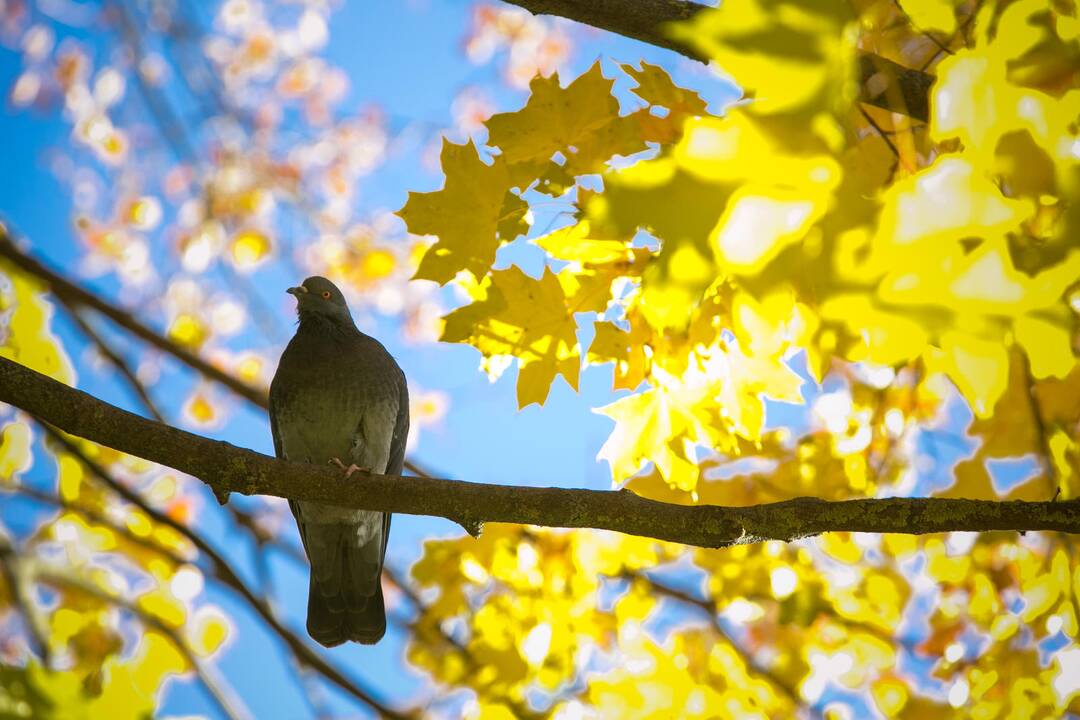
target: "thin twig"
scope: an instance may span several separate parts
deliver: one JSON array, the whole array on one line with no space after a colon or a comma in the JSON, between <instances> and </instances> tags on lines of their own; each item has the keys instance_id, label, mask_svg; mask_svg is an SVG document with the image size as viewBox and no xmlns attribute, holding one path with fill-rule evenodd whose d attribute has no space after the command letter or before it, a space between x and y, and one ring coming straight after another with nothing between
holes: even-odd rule
<instances>
[{"instance_id":1,"label":"thin twig","mask_svg":"<svg viewBox=\"0 0 1080 720\"><path fill-rule=\"evenodd\" d=\"M149 537L142 537L97 511L71 502L61 497L42 492L24 485L8 488L0 487L0 493L9 492L80 515L96 525L106 528L141 548L157 554L177 565L190 564L190 559L183 557L170 548L160 545ZM214 563L211 556L216 555L211 549L203 554L211 560L212 568L210 577L241 596L251 605L252 594L239 592L235 575L223 560ZM299 671L315 676L325 676L294 651L289 655ZM201 538L185 531L184 536L198 546L205 548ZM398 585L409 599L419 603L417 596L402 585ZM310 696L311 691L304 678L300 678L305 694ZM140 509L150 514L154 513L153 509L141 504ZM399 583L398 578L391 576L390 581L395 584ZM0 563L4 563L5 557L0 554ZM262 614L259 607L255 607L256 612ZM48 648L41 639L42 648ZM9 579L9 584L16 585Z\"/></svg>"},{"instance_id":2,"label":"thin twig","mask_svg":"<svg viewBox=\"0 0 1080 720\"><path fill-rule=\"evenodd\" d=\"M797 707L812 712L817 718L822 714L814 707L807 704L789 683L770 669L758 663L750 651L739 643L720 621L715 605L712 601L697 597L689 593L662 583L642 572L626 571L621 577L631 582L643 582L656 594L702 610L708 616L711 627L719 635L742 656L752 674L762 677L778 689Z\"/></svg>"},{"instance_id":3,"label":"thin twig","mask_svg":"<svg viewBox=\"0 0 1080 720\"><path fill-rule=\"evenodd\" d=\"M47 285L55 295L64 297L67 302L90 308L147 343L179 360L206 377L226 387L233 392L258 407L265 409L267 405L266 391L249 385L201 358L195 353L171 340L139 321L129 312L119 308L90 291L79 286L60 273L51 269L16 246L4 228L0 227L0 255L13 263L20 269L36 277Z\"/></svg>"},{"instance_id":4,"label":"thin twig","mask_svg":"<svg viewBox=\"0 0 1080 720\"><path fill-rule=\"evenodd\" d=\"M669 31L671 24L690 21L699 13L714 10L707 5L686 0L528 0L504 0L509 4L523 8L532 13L559 16L676 52L695 61L709 63L711 58L692 43L675 37ZM881 56L861 51L858 56L861 94L858 101L910 116L915 120L927 121L929 114L929 91L935 77L922 71L906 67ZM888 80L887 88L873 90L870 80L883 73Z\"/></svg>"},{"instance_id":5,"label":"thin twig","mask_svg":"<svg viewBox=\"0 0 1080 720\"><path fill-rule=\"evenodd\" d=\"M148 504L138 495L111 476L108 471L88 456L76 445L50 425L42 423L42 427L63 449L76 458L100 481L124 499L138 507L154 521L171 528L187 539L211 561L215 572L223 583L235 591L263 620L286 645L299 661L315 670L330 682L386 717L397 718L410 717L409 713L397 712L376 699L373 692L363 688L325 660L295 633L283 625L266 603L255 595L223 556L203 537L186 526Z\"/></svg>"},{"instance_id":6,"label":"thin twig","mask_svg":"<svg viewBox=\"0 0 1080 720\"><path fill-rule=\"evenodd\" d=\"M943 52L951 55L954 54L948 47L935 37L930 32L919 27L905 10L898 0L892 0L896 9L907 21L909 25L929 40Z\"/></svg>"},{"instance_id":7,"label":"thin twig","mask_svg":"<svg viewBox=\"0 0 1080 720\"><path fill-rule=\"evenodd\" d=\"M34 574L38 580L50 585L69 588L130 612L145 625L168 638L190 665L201 683L225 716L231 720L245 720L253 717L234 690L223 681L212 666L202 661L179 632L158 617L140 608L137 604L126 598L109 593L81 579L72 577L52 570L37 570Z\"/></svg>"},{"instance_id":8,"label":"thin twig","mask_svg":"<svg viewBox=\"0 0 1080 720\"><path fill-rule=\"evenodd\" d=\"M901 156L899 151L888 135L865 109L860 104L859 109L861 114L887 145L896 158L898 162L902 162ZM905 164L905 170L911 171Z\"/></svg>"},{"instance_id":9,"label":"thin twig","mask_svg":"<svg viewBox=\"0 0 1080 720\"><path fill-rule=\"evenodd\" d=\"M8 586L9 591L18 613L22 616L28 633L32 652L36 650L44 665L49 668L51 661L51 653L46 637L46 631L41 622L37 611L33 605L33 601L20 576L19 569L12 560L10 554L4 551L8 541L0 536L0 573Z\"/></svg>"},{"instance_id":10,"label":"thin twig","mask_svg":"<svg viewBox=\"0 0 1080 720\"><path fill-rule=\"evenodd\" d=\"M189 564L191 560L182 556L175 551L145 537L136 534L129 529L113 521L104 514L89 507L71 502L59 496L44 492L26 485L16 485L8 487L0 486L0 493L14 494L70 512L77 513L94 524L108 529L128 541L165 558L178 565Z\"/></svg>"},{"instance_id":11,"label":"thin twig","mask_svg":"<svg viewBox=\"0 0 1080 720\"><path fill-rule=\"evenodd\" d=\"M195 146L188 136L185 123L179 118L168 101L156 89L149 86L143 74L141 66L146 54L142 44L142 36L125 2L118 0L112 3L123 41L127 44L132 54L136 84L146 106L162 131L174 154L179 162L195 162L198 158Z\"/></svg>"},{"instance_id":12,"label":"thin twig","mask_svg":"<svg viewBox=\"0 0 1080 720\"><path fill-rule=\"evenodd\" d=\"M98 350L122 375L130 388L138 398L149 413L159 422L165 422L165 419L150 396L146 386L139 380L127 361L102 338L82 316L79 310L69 305L62 296L58 296L59 301L68 311L70 317L82 333L95 345Z\"/></svg>"},{"instance_id":13,"label":"thin twig","mask_svg":"<svg viewBox=\"0 0 1080 720\"><path fill-rule=\"evenodd\" d=\"M231 720L245 720L252 717L234 691L218 678L212 667L201 661L176 629L163 622L160 618L145 611L126 598L111 594L83 580L59 573L54 570L41 568L34 562L28 566L33 579L50 585L67 587L96 598L106 603L125 609L137 617L146 625L168 638L185 658L222 713ZM21 559L15 550L6 539L0 538L0 565L13 576L20 576L20 569L14 566L28 561Z\"/></svg>"},{"instance_id":14,"label":"thin twig","mask_svg":"<svg viewBox=\"0 0 1080 720\"><path fill-rule=\"evenodd\" d=\"M870 623L847 618L839 614L834 607L819 609L819 614L829 622L839 625L849 631L856 631L868 634L886 643L894 645L914 654L918 650L916 641L908 637L902 637L891 634L880 628ZM758 604L771 603L778 605L780 601L769 595L763 594L749 593L745 595L745 599Z\"/></svg>"},{"instance_id":15,"label":"thin twig","mask_svg":"<svg viewBox=\"0 0 1080 720\"><path fill-rule=\"evenodd\" d=\"M419 617L423 617L429 611L428 607L408 584L391 568L384 566L383 577L401 592L415 608ZM481 669L481 665L467 647L444 630L440 623L435 623L432 627L441 639L453 648L460 656L469 674L473 673ZM517 699L502 695L497 699L508 706L514 717L526 720L538 719L547 715L535 711ZM413 633L414 637L419 637L419 620L404 623Z\"/></svg>"},{"instance_id":16,"label":"thin twig","mask_svg":"<svg viewBox=\"0 0 1080 720\"><path fill-rule=\"evenodd\" d=\"M195 353L167 338L139 321L130 313L113 305L108 301L76 284L60 273L51 269L16 246L5 227L0 224L0 257L8 259L20 269L34 276L45 283L58 298L62 298L68 303L87 307L103 315L121 327L159 350L170 355L210 380L216 382L261 410L268 409L268 397L265 389L254 387L204 360ZM412 460L406 460L405 468L419 477L431 477Z\"/></svg>"},{"instance_id":17,"label":"thin twig","mask_svg":"<svg viewBox=\"0 0 1080 720\"><path fill-rule=\"evenodd\" d=\"M973 22L982 6L984 0L978 0L967 18L962 22L954 33L946 43L951 46L958 37L962 38L971 24ZM921 65L920 70L925 71L938 60L942 53L939 49L925 62Z\"/></svg>"},{"instance_id":18,"label":"thin twig","mask_svg":"<svg viewBox=\"0 0 1080 720\"><path fill-rule=\"evenodd\" d=\"M1023 365L1027 398L1038 445L1041 461L1051 487L1060 489L1061 484L1056 465L1053 460L1053 454L1049 442L1049 432L1045 422L1035 389L1035 379L1026 353L1017 353L1019 360Z\"/></svg>"}]
</instances>

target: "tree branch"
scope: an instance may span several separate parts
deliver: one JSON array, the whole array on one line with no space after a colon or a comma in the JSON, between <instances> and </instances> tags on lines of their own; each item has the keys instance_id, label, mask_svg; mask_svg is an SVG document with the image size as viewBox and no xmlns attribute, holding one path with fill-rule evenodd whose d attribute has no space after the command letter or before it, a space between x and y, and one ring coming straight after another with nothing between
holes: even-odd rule
<instances>
[{"instance_id":1,"label":"tree branch","mask_svg":"<svg viewBox=\"0 0 1080 720\"><path fill-rule=\"evenodd\" d=\"M1080 534L1080 500L1035 502L910 498L866 499L832 502L809 497L750 507L686 506L651 501L629 492L506 486L426 478L364 475L355 483L343 482L340 471L329 466L298 463L273 458L139 417L8 360L0 357L0 400L14 405L66 431L129 454L174 468L207 482L220 497L232 492L268 495L370 510L445 517L466 527L487 521L556 527L604 529L703 547L715 547L772 539L787 541L831 531L919 534L954 531L1056 531Z\"/></svg>"},{"instance_id":2,"label":"tree branch","mask_svg":"<svg viewBox=\"0 0 1080 720\"><path fill-rule=\"evenodd\" d=\"M34 573L37 580L56 587L66 587L132 613L145 627L155 630L166 637L183 656L224 716L230 720L244 720L252 716L233 689L224 683L212 666L199 658L178 630L126 598L106 592L85 581L51 570L45 570Z\"/></svg>"},{"instance_id":3,"label":"tree branch","mask_svg":"<svg viewBox=\"0 0 1080 720\"><path fill-rule=\"evenodd\" d=\"M80 448L50 425L41 424L52 439L82 464L90 474L112 491L148 515L154 522L168 527L187 539L209 560L213 577L237 594L258 615L286 646L299 664L310 669L329 682L377 712L383 717L404 719L412 716L407 712L398 712L382 703L371 689L363 687L326 660L298 635L283 624L264 599L257 596L240 577L238 571L201 535L148 503L136 493L118 481L102 466L82 452Z\"/></svg>"},{"instance_id":4,"label":"tree branch","mask_svg":"<svg viewBox=\"0 0 1080 720\"><path fill-rule=\"evenodd\" d=\"M671 50L697 61L708 63L711 59L696 48L681 41L671 38L665 30L664 24L690 21L696 14L708 7L686 0L504 0L509 3L523 8L535 15L552 15L572 20L659 47Z\"/></svg>"},{"instance_id":5,"label":"tree branch","mask_svg":"<svg viewBox=\"0 0 1080 720\"><path fill-rule=\"evenodd\" d=\"M537 15L543 14L559 16L673 51L693 60L708 63L710 58L688 43L671 38L664 27L668 23L689 21L698 13L713 8L685 0L503 0ZM929 118L929 88L936 78L931 74L904 66L876 54L861 52L859 56L860 82L860 101L923 121Z\"/></svg>"},{"instance_id":6,"label":"tree branch","mask_svg":"<svg viewBox=\"0 0 1080 720\"><path fill-rule=\"evenodd\" d=\"M160 422L167 422L159 410L151 397L147 388L138 378L135 372L128 362L113 348L106 341L86 320L78 310L66 304L61 296L61 303L68 311L69 317L79 329L108 361L122 376L131 390L154 419Z\"/></svg>"},{"instance_id":7,"label":"tree branch","mask_svg":"<svg viewBox=\"0 0 1080 720\"><path fill-rule=\"evenodd\" d=\"M51 651L47 640L48 630L38 610L35 606L30 593L22 576L21 569L11 554L5 551L8 542L6 538L0 537L0 575L7 587L8 594L17 613L22 617L28 636L31 652L36 651L46 667L51 666Z\"/></svg>"},{"instance_id":8,"label":"tree branch","mask_svg":"<svg viewBox=\"0 0 1080 720\"><path fill-rule=\"evenodd\" d=\"M159 127L178 161L183 162L197 162L198 154L194 144L187 132L187 125L176 113L163 92L148 83L142 69L142 63L145 59L146 53L143 43L144 29L137 26L126 2L121 1L110 4L111 14L116 20L123 41L128 47L133 59L133 74L140 94L147 108Z\"/></svg>"},{"instance_id":9,"label":"tree branch","mask_svg":"<svg viewBox=\"0 0 1080 720\"><path fill-rule=\"evenodd\" d=\"M95 294L74 283L60 273L53 270L16 246L7 228L0 224L0 258L6 258L18 268L45 283L67 308L74 313L77 307L87 307L110 319L119 326L161 351L170 355L205 377L218 383L263 411L268 408L268 397L265 389L256 387L242 381L142 323L130 313L113 305ZM404 467L420 477L430 477L429 473L410 459L406 459Z\"/></svg>"},{"instance_id":10,"label":"tree branch","mask_svg":"<svg viewBox=\"0 0 1080 720\"><path fill-rule=\"evenodd\" d=\"M240 720L252 717L235 692L220 679L209 664L200 659L193 651L177 628L170 625L157 616L139 607L132 601L122 596L112 594L76 576L62 573L20 555L17 549L5 538L0 538L0 563L5 569L17 565L11 572L17 576L22 574L24 564L29 579L58 587L66 587L95 598L104 603L116 606L130 612L146 626L167 637L183 656L224 716L230 720ZM25 488L11 488L32 497L38 494ZM48 498L50 502L64 503L60 499Z\"/></svg>"},{"instance_id":11,"label":"tree branch","mask_svg":"<svg viewBox=\"0 0 1080 720\"><path fill-rule=\"evenodd\" d=\"M800 695L797 688L771 669L758 661L750 650L737 640L721 622L715 602L710 599L700 598L680 589L665 584L656 580L645 573L637 571L625 571L622 577L630 582L642 582L656 595L670 599L698 609L706 615L713 631L733 648L742 658L750 675L758 676L778 689L792 704L796 708L803 709L816 718L823 717L817 708L807 703Z\"/></svg>"},{"instance_id":12,"label":"tree branch","mask_svg":"<svg viewBox=\"0 0 1080 720\"><path fill-rule=\"evenodd\" d=\"M265 391L242 382L223 370L209 363L190 350L168 339L160 333L145 325L128 312L118 308L95 294L75 284L59 273L49 268L36 259L18 248L6 230L0 226L0 257L6 258L21 270L41 280L67 305L83 306L93 310L157 349L174 357L206 377L225 386L230 390L260 408L265 408L267 404Z\"/></svg>"}]
</instances>

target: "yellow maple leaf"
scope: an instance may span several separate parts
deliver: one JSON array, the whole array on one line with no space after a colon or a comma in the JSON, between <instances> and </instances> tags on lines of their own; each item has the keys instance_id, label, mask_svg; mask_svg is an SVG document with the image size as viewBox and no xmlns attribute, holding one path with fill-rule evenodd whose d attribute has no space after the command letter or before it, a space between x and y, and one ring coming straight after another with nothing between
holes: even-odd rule
<instances>
[{"instance_id":1,"label":"yellow maple leaf","mask_svg":"<svg viewBox=\"0 0 1080 720\"><path fill-rule=\"evenodd\" d=\"M938 30L948 35L954 32L956 26L955 7L956 3L949 0L901 0L900 5L918 28L924 30Z\"/></svg>"},{"instance_id":2,"label":"yellow maple leaf","mask_svg":"<svg viewBox=\"0 0 1080 720\"><path fill-rule=\"evenodd\" d=\"M648 374L650 361L645 349L648 338L646 329L643 323L631 323L630 332L626 332L613 323L606 321L595 322L595 336L589 348L587 358L589 363L594 364L615 363L614 389L636 389Z\"/></svg>"},{"instance_id":3,"label":"yellow maple leaf","mask_svg":"<svg viewBox=\"0 0 1080 720\"><path fill-rule=\"evenodd\" d=\"M618 103L611 93L614 81L604 78L598 61L587 71L564 88L560 87L558 74L554 73L549 77L536 76L530 84L531 95L525 107L518 111L496 114L485 123L489 132L488 143L500 149L509 166L513 185L523 188L540 175L551 165L553 156L558 152L564 155L562 172L570 176L600 170L602 164L615 154L628 155L646 148L635 123L619 115Z\"/></svg>"},{"instance_id":4,"label":"yellow maple leaf","mask_svg":"<svg viewBox=\"0 0 1080 720\"><path fill-rule=\"evenodd\" d=\"M13 485L18 483L17 476L29 469L33 463L32 445L33 435L30 427L27 423L16 420L5 424L0 432L0 484L9 484Z\"/></svg>"},{"instance_id":5,"label":"yellow maple leaf","mask_svg":"<svg viewBox=\"0 0 1080 720\"><path fill-rule=\"evenodd\" d=\"M496 251L500 244L527 230L525 215L528 206L521 198L510 192L511 182L505 158L496 156L490 165L483 162L471 141L463 146L444 141L442 153L442 167L447 179L442 190L424 193L410 192L406 204L397 212L413 234L437 236L437 242L426 251L413 278L433 280L445 285L462 270L469 270L478 280L486 275L494 262Z\"/></svg>"},{"instance_id":6,"label":"yellow maple leaf","mask_svg":"<svg viewBox=\"0 0 1080 720\"><path fill-rule=\"evenodd\" d=\"M520 369L517 388L519 408L532 403L544 404L555 375L561 375L576 390L580 366L580 358L576 337L576 323L564 291L555 274L546 268L540 280L531 278L514 265L506 270L494 272L484 287L486 294L484 298L452 312L446 317L442 340L448 342L466 342L479 349L486 358L512 356L519 359Z\"/></svg>"},{"instance_id":7,"label":"yellow maple leaf","mask_svg":"<svg viewBox=\"0 0 1080 720\"><path fill-rule=\"evenodd\" d=\"M593 234L591 224L587 219L578 223L533 239L534 243L545 250L554 258L584 265L605 264L631 260L633 255L632 248L626 240L597 237Z\"/></svg>"},{"instance_id":8,"label":"yellow maple leaf","mask_svg":"<svg viewBox=\"0 0 1080 720\"><path fill-rule=\"evenodd\" d=\"M675 85L666 71L659 66L641 60L639 69L629 64L620 63L620 68L634 79L638 85L632 91L652 106L664 107L675 113L691 116L702 115L706 113L706 103L697 93Z\"/></svg>"},{"instance_id":9,"label":"yellow maple leaf","mask_svg":"<svg viewBox=\"0 0 1080 720\"><path fill-rule=\"evenodd\" d=\"M45 299L42 286L35 278L20 271L7 260L0 259L0 272L10 282L11 294L0 295L0 309L13 308L6 321L7 329L0 344L0 356L15 360L21 364L67 384L73 384L75 376L74 369L62 346L51 330L52 304ZM8 242L5 229L0 225L0 241Z\"/></svg>"}]
</instances>

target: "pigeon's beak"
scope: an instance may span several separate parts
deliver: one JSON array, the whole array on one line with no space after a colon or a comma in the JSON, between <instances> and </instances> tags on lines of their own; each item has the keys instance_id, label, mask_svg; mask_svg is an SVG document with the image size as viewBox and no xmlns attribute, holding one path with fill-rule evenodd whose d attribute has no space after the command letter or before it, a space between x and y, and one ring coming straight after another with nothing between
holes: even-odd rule
<instances>
[{"instance_id":1,"label":"pigeon's beak","mask_svg":"<svg viewBox=\"0 0 1080 720\"><path fill-rule=\"evenodd\" d=\"M299 299L302 294L306 294L310 291L304 286L289 287L286 292L295 296Z\"/></svg>"}]
</instances>

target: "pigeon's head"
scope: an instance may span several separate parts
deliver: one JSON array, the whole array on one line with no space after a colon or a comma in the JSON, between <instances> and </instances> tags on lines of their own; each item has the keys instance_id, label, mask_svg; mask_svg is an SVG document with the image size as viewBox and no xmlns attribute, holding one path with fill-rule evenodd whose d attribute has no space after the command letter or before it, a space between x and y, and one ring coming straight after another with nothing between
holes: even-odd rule
<instances>
[{"instance_id":1,"label":"pigeon's head","mask_svg":"<svg viewBox=\"0 0 1080 720\"><path fill-rule=\"evenodd\" d=\"M329 280L319 275L306 278L300 286L288 288L287 292L296 296L298 304L296 309L302 321L305 317L312 317L342 321L352 325L352 320L345 298L339 289Z\"/></svg>"}]
</instances>

